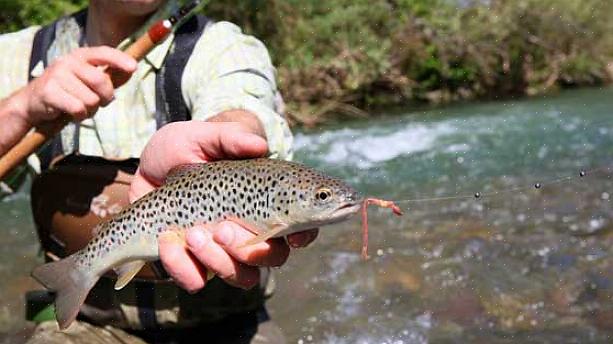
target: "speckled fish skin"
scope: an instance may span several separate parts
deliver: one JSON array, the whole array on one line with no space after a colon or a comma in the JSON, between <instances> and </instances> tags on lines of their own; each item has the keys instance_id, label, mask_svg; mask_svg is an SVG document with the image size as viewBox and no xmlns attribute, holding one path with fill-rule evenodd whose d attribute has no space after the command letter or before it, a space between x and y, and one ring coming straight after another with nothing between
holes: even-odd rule
<instances>
[{"instance_id":1,"label":"speckled fish skin","mask_svg":"<svg viewBox=\"0 0 613 344\"><path fill-rule=\"evenodd\" d=\"M361 199L355 190L342 181L302 165L286 161L265 159L226 161L182 166L171 173L165 185L149 193L111 219L97 226L94 237L84 249L64 259L37 267L31 274L47 288L56 291L56 315L60 328L64 329L74 320L89 291L101 276L114 267L119 276L115 289L120 289L138 272L145 262L159 259L157 238L160 233L179 228L188 228L197 224L212 223L226 219L239 219L244 225L261 230L249 244L341 221L356 213L360 207Z\"/></svg>"}]
</instances>

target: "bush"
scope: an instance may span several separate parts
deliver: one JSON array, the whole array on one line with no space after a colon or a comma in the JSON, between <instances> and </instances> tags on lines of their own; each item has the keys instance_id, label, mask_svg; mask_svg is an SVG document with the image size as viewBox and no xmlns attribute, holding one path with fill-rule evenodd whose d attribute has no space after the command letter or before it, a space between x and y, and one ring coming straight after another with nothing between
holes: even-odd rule
<instances>
[{"instance_id":1,"label":"bush","mask_svg":"<svg viewBox=\"0 0 613 344\"><path fill-rule=\"evenodd\" d=\"M6 0L0 0L0 32L6 32L15 31L31 25L48 23L59 17L73 12L87 4L87 0L55 0L51 1L45 0L20 0L16 1Z\"/></svg>"},{"instance_id":2,"label":"bush","mask_svg":"<svg viewBox=\"0 0 613 344\"><path fill-rule=\"evenodd\" d=\"M363 114L356 108L365 109L376 104L414 100L437 102L478 97L492 97L542 93L559 87L600 84L609 79L606 69L613 52L613 27L608 14L613 12L613 2L597 0L505 0L476 1L426 0L302 0L236 1L213 2L208 13L234 21L267 42L279 67L280 85L290 104L294 121L313 124L325 119L328 113Z\"/></svg>"},{"instance_id":3,"label":"bush","mask_svg":"<svg viewBox=\"0 0 613 344\"><path fill-rule=\"evenodd\" d=\"M613 24L609 17L613 10L613 1L606 0L288 0L228 0L211 2L205 11L214 18L233 21L266 43L278 68L280 87L288 103L292 120L311 126L327 119L330 114L366 115L363 110L376 105L412 101L440 102L478 97L537 94L561 87L601 84L609 80L606 67L613 57ZM43 1L30 0L16 2L0 1L0 28L10 31L33 23L47 22L58 15L72 11L85 3L81 0Z\"/></svg>"}]
</instances>

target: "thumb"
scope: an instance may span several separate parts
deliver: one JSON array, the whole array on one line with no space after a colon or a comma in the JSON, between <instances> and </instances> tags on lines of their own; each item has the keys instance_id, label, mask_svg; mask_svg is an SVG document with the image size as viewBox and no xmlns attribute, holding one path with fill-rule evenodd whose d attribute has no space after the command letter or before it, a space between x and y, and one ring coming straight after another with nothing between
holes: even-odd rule
<instances>
[{"instance_id":1,"label":"thumb","mask_svg":"<svg viewBox=\"0 0 613 344\"><path fill-rule=\"evenodd\" d=\"M227 123L208 123L209 126L203 129L202 137L214 135L216 139L210 140L198 140L204 153L213 160L217 159L236 158L255 158L265 156L268 152L268 146L266 140L256 134L251 132L244 126L238 123L225 122Z\"/></svg>"},{"instance_id":2,"label":"thumb","mask_svg":"<svg viewBox=\"0 0 613 344\"><path fill-rule=\"evenodd\" d=\"M220 135L221 148L227 157L238 158L255 158L264 156L267 154L268 150L267 142L261 137L253 133L237 132L233 132Z\"/></svg>"}]
</instances>

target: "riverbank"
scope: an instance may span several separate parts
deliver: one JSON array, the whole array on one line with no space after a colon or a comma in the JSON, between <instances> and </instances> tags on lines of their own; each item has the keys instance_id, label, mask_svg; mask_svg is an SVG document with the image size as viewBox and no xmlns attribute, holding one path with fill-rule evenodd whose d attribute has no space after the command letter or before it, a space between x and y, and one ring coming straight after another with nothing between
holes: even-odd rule
<instances>
[{"instance_id":1,"label":"riverbank","mask_svg":"<svg viewBox=\"0 0 613 344\"><path fill-rule=\"evenodd\" d=\"M311 126L343 117L369 117L371 109L384 105L416 103L445 103L459 100L527 96L547 93L563 88L606 84L613 80L613 23L608 19L613 10L613 2L598 0L332 0L326 1L308 0L211 1L205 13L218 20L230 20L265 42L278 69L279 86L288 104L288 115L293 124ZM63 13L71 12L86 4L87 0L65 0L49 3L43 0L29 0L0 5L0 30L4 32L36 23L45 23Z\"/></svg>"},{"instance_id":2,"label":"riverbank","mask_svg":"<svg viewBox=\"0 0 613 344\"><path fill-rule=\"evenodd\" d=\"M419 0L415 1L389 0L273 1L229 1L212 3L209 10L213 16L230 19L265 41L269 47L278 66L280 87L289 105L290 118L294 123L311 126L342 116L370 116L368 110L379 105L417 103L444 103L459 100L525 96L547 93L563 88L604 84L613 79L610 63L613 59L613 27L607 15L613 12L613 2L592 0L535 0L479 1Z\"/></svg>"}]
</instances>

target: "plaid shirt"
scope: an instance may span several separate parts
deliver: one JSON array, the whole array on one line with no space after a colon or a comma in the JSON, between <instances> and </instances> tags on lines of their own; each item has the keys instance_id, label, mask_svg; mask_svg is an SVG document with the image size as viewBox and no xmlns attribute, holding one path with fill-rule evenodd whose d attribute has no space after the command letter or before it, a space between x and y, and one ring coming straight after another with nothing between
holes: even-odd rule
<instances>
[{"instance_id":1,"label":"plaid shirt","mask_svg":"<svg viewBox=\"0 0 613 344\"><path fill-rule=\"evenodd\" d=\"M186 66L182 79L182 94L194 120L205 120L227 110L244 109L256 115L264 126L272 158L291 159L292 135L285 120L281 115L283 104L275 82L275 71L265 46L258 40L241 32L240 28L230 22L216 22L209 25L199 40ZM156 130L155 110L155 74L161 68L165 58L172 48L173 35L156 47L139 63L136 71L128 83L115 90L115 100L107 106L99 109L93 117L82 122L75 138L75 124L69 124L61 134L65 154L76 152L74 143L78 141L78 152L84 155L97 156L115 160L139 157L145 146ZM18 32L0 35L0 98L4 98L27 84L29 72L32 77L40 76L44 70L41 60L33 70L28 72L33 39L40 27L31 27ZM59 22L55 39L48 52L47 58L49 63L77 48L83 34L77 23L71 18L64 18ZM146 30L151 22L166 16L177 7L177 0L170 0L137 32L120 44L119 48L125 47ZM39 170L38 159L34 155L27 160L35 170Z\"/></svg>"}]
</instances>

